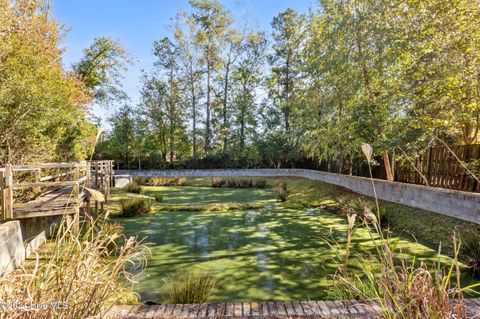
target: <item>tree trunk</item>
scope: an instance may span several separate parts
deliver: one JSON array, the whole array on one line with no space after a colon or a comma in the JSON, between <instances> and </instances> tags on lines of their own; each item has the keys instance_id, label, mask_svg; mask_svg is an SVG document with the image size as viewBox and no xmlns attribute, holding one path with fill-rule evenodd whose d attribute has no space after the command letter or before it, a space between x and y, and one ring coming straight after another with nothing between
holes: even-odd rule
<instances>
[{"instance_id":1,"label":"tree trunk","mask_svg":"<svg viewBox=\"0 0 480 319\"><path fill-rule=\"evenodd\" d=\"M387 151L385 150L383 154L383 157L384 163L387 179L389 181L393 181L393 174L392 167L390 164L389 156Z\"/></svg>"},{"instance_id":2,"label":"tree trunk","mask_svg":"<svg viewBox=\"0 0 480 319\"><path fill-rule=\"evenodd\" d=\"M210 90L211 92L210 83L210 75L211 71L210 69L211 67L209 59L207 61L207 92L206 113L206 131L205 138L204 151L207 155L210 149L211 130L210 123Z\"/></svg>"},{"instance_id":3,"label":"tree trunk","mask_svg":"<svg viewBox=\"0 0 480 319\"><path fill-rule=\"evenodd\" d=\"M228 137L227 114L227 104L228 90L229 72L230 66L231 65L227 64L225 72L224 92L223 107L223 132L224 136L223 141L223 149L224 153L227 149Z\"/></svg>"},{"instance_id":4,"label":"tree trunk","mask_svg":"<svg viewBox=\"0 0 480 319\"><path fill-rule=\"evenodd\" d=\"M193 156L196 161L197 157L197 140L196 121L196 100L194 82L193 76L192 74L191 80L191 84L192 104L192 109L193 115L192 113L193 127L193 133L192 131L193 138L192 136L193 142Z\"/></svg>"}]
</instances>

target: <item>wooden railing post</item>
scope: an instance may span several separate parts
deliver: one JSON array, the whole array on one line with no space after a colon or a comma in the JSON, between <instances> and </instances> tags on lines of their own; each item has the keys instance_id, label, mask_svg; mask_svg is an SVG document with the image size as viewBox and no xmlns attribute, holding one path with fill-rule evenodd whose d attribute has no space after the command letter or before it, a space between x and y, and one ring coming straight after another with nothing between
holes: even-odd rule
<instances>
[{"instance_id":1,"label":"wooden railing post","mask_svg":"<svg viewBox=\"0 0 480 319\"><path fill-rule=\"evenodd\" d=\"M35 182L40 182L41 180L41 169L39 168L35 170ZM35 191L38 195L41 191L41 187L35 187Z\"/></svg>"},{"instance_id":2,"label":"wooden railing post","mask_svg":"<svg viewBox=\"0 0 480 319\"><path fill-rule=\"evenodd\" d=\"M5 167L5 175L4 180L5 178L4 191L4 219L9 220L9 219L13 219L13 206L14 202L13 195L13 176L12 165L8 163Z\"/></svg>"},{"instance_id":3,"label":"wooden railing post","mask_svg":"<svg viewBox=\"0 0 480 319\"><path fill-rule=\"evenodd\" d=\"M87 162L86 171L86 184L85 182L86 187L91 187L91 163L89 162Z\"/></svg>"},{"instance_id":4,"label":"wooden railing post","mask_svg":"<svg viewBox=\"0 0 480 319\"><path fill-rule=\"evenodd\" d=\"M6 219L5 216L5 177L4 179L5 174L3 170L1 170L0 173L0 222Z\"/></svg>"},{"instance_id":5,"label":"wooden railing post","mask_svg":"<svg viewBox=\"0 0 480 319\"><path fill-rule=\"evenodd\" d=\"M79 181L80 176L79 171L79 166L80 165L76 164L74 170L74 178L75 184L73 189L74 201L74 206L73 210L74 210L73 230L74 234L78 234L79 232L79 220L80 202L79 198L80 194L79 189L80 188Z\"/></svg>"}]
</instances>

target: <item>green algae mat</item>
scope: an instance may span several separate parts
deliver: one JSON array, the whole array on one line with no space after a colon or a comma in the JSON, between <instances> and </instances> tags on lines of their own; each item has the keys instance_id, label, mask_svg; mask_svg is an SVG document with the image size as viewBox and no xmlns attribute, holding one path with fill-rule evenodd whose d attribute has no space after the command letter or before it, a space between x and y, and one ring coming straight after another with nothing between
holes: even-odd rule
<instances>
[{"instance_id":1,"label":"green algae mat","mask_svg":"<svg viewBox=\"0 0 480 319\"><path fill-rule=\"evenodd\" d=\"M264 201L265 205L262 209L237 211L215 212L164 211L127 219L118 218L114 220L122 225L126 234L146 238L152 253L146 269L139 277L135 289L140 295L142 301L164 302L167 291L163 280L171 273L186 267L198 268L214 274L223 283L210 301L283 300L311 300L325 299L331 286L331 275L335 272L338 253L337 245L345 247L348 225L343 218L322 209L306 209L296 210L277 207L274 192L268 189L218 189L206 187L146 187L146 195L162 194L167 202L179 204ZM360 272L360 266L355 259L355 252L372 251L374 247L370 233L363 227L357 227L354 232L351 249L352 253L350 271ZM392 237L406 256L414 256L431 264L437 259L435 251L421 244L404 239ZM465 275L465 284L473 279ZM448 263L448 257L440 257L443 262Z\"/></svg>"}]
</instances>

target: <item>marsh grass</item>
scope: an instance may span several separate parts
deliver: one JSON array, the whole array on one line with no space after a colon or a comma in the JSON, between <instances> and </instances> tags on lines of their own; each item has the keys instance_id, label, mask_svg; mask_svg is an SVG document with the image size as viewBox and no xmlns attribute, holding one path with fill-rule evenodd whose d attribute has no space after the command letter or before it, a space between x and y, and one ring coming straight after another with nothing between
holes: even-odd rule
<instances>
[{"instance_id":1,"label":"marsh grass","mask_svg":"<svg viewBox=\"0 0 480 319\"><path fill-rule=\"evenodd\" d=\"M125 199L120 201L120 210L119 217L131 217L135 216L149 214L152 210L152 201L150 198L138 197L140 198Z\"/></svg>"},{"instance_id":2,"label":"marsh grass","mask_svg":"<svg viewBox=\"0 0 480 319\"><path fill-rule=\"evenodd\" d=\"M143 194L144 192L144 191L143 187L138 184L137 182L133 181L131 182L129 182L125 187L125 188L127 191L128 192L138 194Z\"/></svg>"},{"instance_id":3,"label":"marsh grass","mask_svg":"<svg viewBox=\"0 0 480 319\"><path fill-rule=\"evenodd\" d=\"M167 303L179 304L206 303L208 300L219 287L221 283L210 273L191 268L187 268L178 271L166 278L165 281L168 291L168 296Z\"/></svg>"},{"instance_id":4,"label":"marsh grass","mask_svg":"<svg viewBox=\"0 0 480 319\"><path fill-rule=\"evenodd\" d=\"M331 290L330 296L335 298L346 299L369 300L378 302L381 309L379 315L385 318L466 318L466 309L463 302L464 293L480 285L477 284L461 288L460 283L460 269L458 258L461 244L454 232L453 237L454 255L450 264L447 268L442 268L440 261L440 247L438 253L438 260L430 266L422 262L418 262L415 257L407 258L398 248L395 241L390 240L388 230L384 231L381 226L379 204L375 196L377 215L372 214L369 207L360 210L368 213L360 216L362 223L355 225L355 215L348 214L348 222L347 242L345 247L334 241L340 252L337 258L337 270L333 277L334 284ZM374 247L373 252L355 252L358 267L360 271L349 271L350 242L356 227L364 227L368 229ZM371 148L365 148L366 159L370 162ZM375 187L372 180L372 186L375 194Z\"/></svg>"},{"instance_id":5,"label":"marsh grass","mask_svg":"<svg viewBox=\"0 0 480 319\"><path fill-rule=\"evenodd\" d=\"M166 177L135 177L134 181L141 185L150 186L187 186L187 178L185 177L174 177L170 178Z\"/></svg>"},{"instance_id":6,"label":"marsh grass","mask_svg":"<svg viewBox=\"0 0 480 319\"><path fill-rule=\"evenodd\" d=\"M2 318L33 318L37 319L62 318L84 318L98 315L105 306L138 299L125 287L134 283L134 273L139 273L145 267L148 250L134 237L125 238L116 226L110 225L104 217L93 219L86 217L81 229L81 234L77 236L72 231L72 223L65 218L61 224L50 248L43 258L37 254L33 265L11 272L0 277L0 301L5 302L20 302L24 304L35 304L52 305L59 302L64 303L59 307L48 307L39 309L29 308L7 310L2 313Z\"/></svg>"},{"instance_id":7,"label":"marsh grass","mask_svg":"<svg viewBox=\"0 0 480 319\"><path fill-rule=\"evenodd\" d=\"M276 188L277 196L277 200L281 202L286 202L288 198L288 194L287 183L285 182L281 182L277 184Z\"/></svg>"},{"instance_id":8,"label":"marsh grass","mask_svg":"<svg viewBox=\"0 0 480 319\"><path fill-rule=\"evenodd\" d=\"M460 248L460 254L464 257L465 261L471 268L473 273L480 276L480 236L477 234L468 232L463 234L462 239L462 244Z\"/></svg>"},{"instance_id":9,"label":"marsh grass","mask_svg":"<svg viewBox=\"0 0 480 319\"><path fill-rule=\"evenodd\" d=\"M227 179L223 178L215 177L211 179L210 186L219 188L223 187L230 188L265 188L268 186L266 180L262 179L244 178L229 178Z\"/></svg>"}]
</instances>

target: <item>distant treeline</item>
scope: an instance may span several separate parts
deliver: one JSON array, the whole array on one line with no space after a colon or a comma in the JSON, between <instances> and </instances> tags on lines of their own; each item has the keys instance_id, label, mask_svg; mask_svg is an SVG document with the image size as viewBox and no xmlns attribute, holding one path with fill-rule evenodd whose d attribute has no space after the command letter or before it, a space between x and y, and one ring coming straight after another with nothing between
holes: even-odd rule
<instances>
[{"instance_id":1,"label":"distant treeline","mask_svg":"<svg viewBox=\"0 0 480 319\"><path fill-rule=\"evenodd\" d=\"M180 12L170 23L171 36L156 41L153 45L156 60L151 70L144 73L140 105L124 105L111 121L112 128L97 148L97 157L114 159L124 167L290 167L307 158L334 165L348 172L363 162L359 146L365 142L370 143L392 179L394 174L393 161L417 156L431 145L473 144L477 142L480 117L479 91L480 48L479 9L477 3L470 1L410 1L350 1L320 0L307 15L288 9L274 17L270 30L255 30L243 21L234 21L234 16L220 2L192 0L190 13Z\"/></svg>"}]
</instances>

